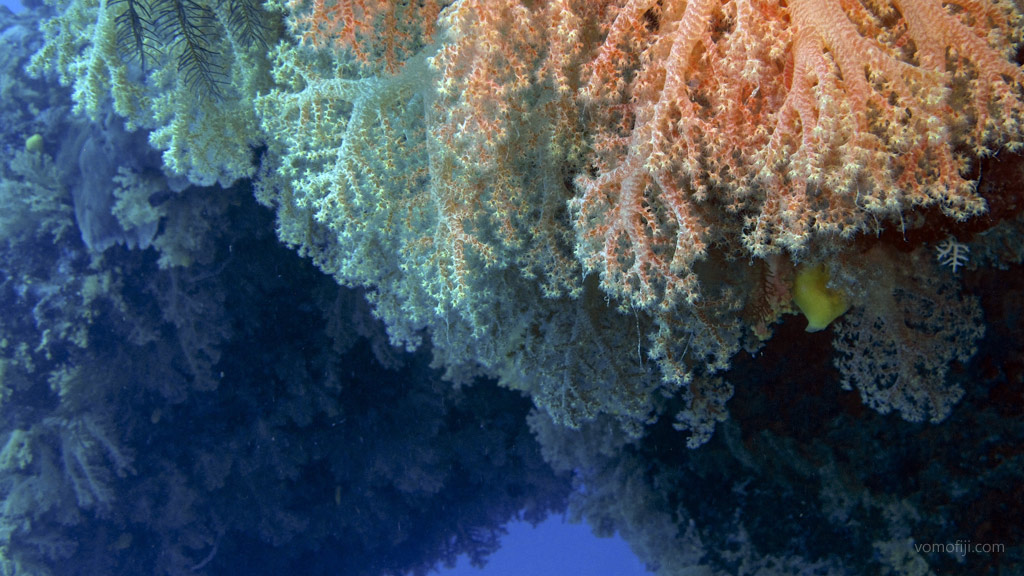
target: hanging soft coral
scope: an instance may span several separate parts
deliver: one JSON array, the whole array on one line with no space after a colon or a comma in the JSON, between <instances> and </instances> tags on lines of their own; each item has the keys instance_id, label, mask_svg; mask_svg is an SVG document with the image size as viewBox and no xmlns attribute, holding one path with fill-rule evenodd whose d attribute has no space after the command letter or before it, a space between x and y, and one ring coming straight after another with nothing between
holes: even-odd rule
<instances>
[{"instance_id":1,"label":"hanging soft coral","mask_svg":"<svg viewBox=\"0 0 1024 576\"><path fill-rule=\"evenodd\" d=\"M713 242L739 234L754 257L784 250L799 252L822 235L849 237L873 224L919 206L939 205L951 218L964 219L986 209L965 172L969 160L962 153L984 154L1002 147L1020 147L1023 72L1009 59L1020 36L1020 15L1009 2L905 0L864 4L837 0L795 0L784 5L768 0L692 0L688 2L628 1L608 22L607 37L588 66L589 77L581 93L590 117L595 151L593 174L580 177L574 208L579 254L587 268L601 273L605 290L644 307L700 297L691 268Z\"/></svg>"},{"instance_id":2,"label":"hanging soft coral","mask_svg":"<svg viewBox=\"0 0 1024 576\"><path fill-rule=\"evenodd\" d=\"M426 0L415 2L396 2L389 0L289 0L288 6L292 14L290 25L302 41L318 48L331 47L349 51L362 63L373 63L383 60L388 71L394 72L418 45L429 41L434 33L434 25L440 8L437 0Z\"/></svg>"}]
</instances>

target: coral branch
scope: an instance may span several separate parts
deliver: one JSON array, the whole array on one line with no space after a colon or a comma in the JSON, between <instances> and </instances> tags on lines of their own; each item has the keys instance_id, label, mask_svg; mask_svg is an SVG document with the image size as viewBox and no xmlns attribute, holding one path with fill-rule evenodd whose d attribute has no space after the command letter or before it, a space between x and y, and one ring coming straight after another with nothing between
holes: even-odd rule
<instances>
[{"instance_id":1,"label":"coral branch","mask_svg":"<svg viewBox=\"0 0 1024 576\"><path fill-rule=\"evenodd\" d=\"M1019 148L1024 73L1008 59L1020 37L1020 15L1009 3L952 3L948 9L935 0L907 0L869 6L832 0L796 0L785 6L770 1L746 0L725 3L703 0L687 2L630 2L618 10L586 71L590 75L580 92L592 120L593 149L592 172L577 179L578 194L572 205L580 258L587 268L601 273L604 289L639 306L669 306L681 297L691 302L700 296L691 269L711 244L741 233L748 252L759 257L785 250L798 254L821 235L847 237L918 207L935 205L959 221L986 210L966 172L968 151L978 156L1002 146Z\"/></svg>"}]
</instances>

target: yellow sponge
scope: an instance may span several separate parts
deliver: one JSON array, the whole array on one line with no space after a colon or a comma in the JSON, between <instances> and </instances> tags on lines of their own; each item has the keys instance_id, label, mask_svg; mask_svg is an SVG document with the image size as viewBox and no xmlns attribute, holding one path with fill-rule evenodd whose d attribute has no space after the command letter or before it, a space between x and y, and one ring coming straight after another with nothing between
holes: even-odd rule
<instances>
[{"instance_id":1,"label":"yellow sponge","mask_svg":"<svg viewBox=\"0 0 1024 576\"><path fill-rule=\"evenodd\" d=\"M25 142L25 149L30 152L42 152L44 147L44 143L43 138L41 134L36 133L28 137Z\"/></svg>"},{"instance_id":2,"label":"yellow sponge","mask_svg":"<svg viewBox=\"0 0 1024 576\"><path fill-rule=\"evenodd\" d=\"M849 301L845 293L827 287L830 276L828 268L822 263L811 266L803 266L797 271L793 288L793 300L808 320L807 332L815 332L824 329L835 319L845 313L849 307Z\"/></svg>"}]
</instances>

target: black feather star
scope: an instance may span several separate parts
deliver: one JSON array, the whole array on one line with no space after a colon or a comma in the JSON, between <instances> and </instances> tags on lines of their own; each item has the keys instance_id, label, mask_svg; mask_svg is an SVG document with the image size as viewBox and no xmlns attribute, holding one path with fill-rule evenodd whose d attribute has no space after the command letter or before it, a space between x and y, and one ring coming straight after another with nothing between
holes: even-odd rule
<instances>
[{"instance_id":1,"label":"black feather star","mask_svg":"<svg viewBox=\"0 0 1024 576\"><path fill-rule=\"evenodd\" d=\"M214 13L211 9L193 0L157 0L158 6L157 29L163 37L170 39L172 45L179 50L178 63L178 70L188 85L196 88L200 97L211 96L218 100L221 95L221 85L226 83L226 68L219 62L218 54L213 48L214 43L221 38L221 30Z\"/></svg>"},{"instance_id":2,"label":"black feather star","mask_svg":"<svg viewBox=\"0 0 1024 576\"><path fill-rule=\"evenodd\" d=\"M117 44L122 57L128 59L137 58L143 73L145 73L147 59L154 60L159 53L158 47L154 45L153 22L147 2L138 0L116 0L110 4L114 8L124 4L124 10L118 14L115 20Z\"/></svg>"},{"instance_id":3,"label":"black feather star","mask_svg":"<svg viewBox=\"0 0 1024 576\"><path fill-rule=\"evenodd\" d=\"M157 61L167 53L177 53L177 69L186 85L201 98L221 99L224 87L228 84L228 65L223 54L218 51L227 33L243 45L266 45L266 13L255 0L223 0L213 7L196 0L113 0L111 6L120 11L115 19L117 45L123 59L139 61L143 74L147 73L147 63ZM223 18L218 18L218 11L222 11Z\"/></svg>"}]
</instances>

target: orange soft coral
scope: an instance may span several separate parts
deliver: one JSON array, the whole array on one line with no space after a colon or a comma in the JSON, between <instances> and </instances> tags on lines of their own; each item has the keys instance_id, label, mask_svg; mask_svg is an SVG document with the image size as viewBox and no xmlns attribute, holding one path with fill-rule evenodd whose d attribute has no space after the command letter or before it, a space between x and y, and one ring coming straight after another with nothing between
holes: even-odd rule
<instances>
[{"instance_id":1,"label":"orange soft coral","mask_svg":"<svg viewBox=\"0 0 1024 576\"><path fill-rule=\"evenodd\" d=\"M740 236L751 255L762 256L784 250L798 253L822 235L847 237L918 206L936 205L959 220L984 211L984 202L974 192L963 153L983 154L1002 146L1020 146L1023 73L1009 58L1020 35L1020 14L1007 2L907 0L862 3L851 0L794 0L786 6L767 0L627 1L607 22L607 36L587 69L589 77L581 92L590 118L595 153L592 173L577 179L578 195L573 204L579 256L588 268L600 272L607 291L643 307L700 297L691 269L713 243Z\"/></svg>"}]
</instances>

